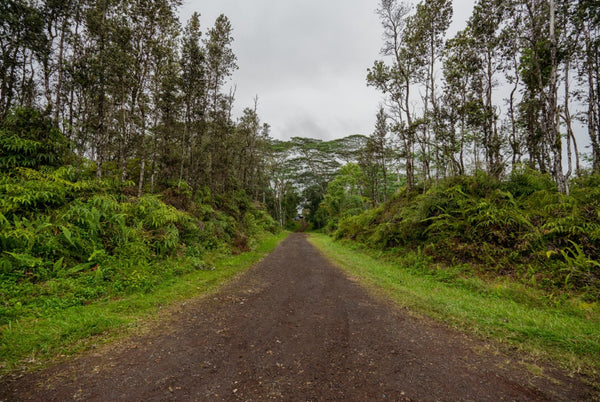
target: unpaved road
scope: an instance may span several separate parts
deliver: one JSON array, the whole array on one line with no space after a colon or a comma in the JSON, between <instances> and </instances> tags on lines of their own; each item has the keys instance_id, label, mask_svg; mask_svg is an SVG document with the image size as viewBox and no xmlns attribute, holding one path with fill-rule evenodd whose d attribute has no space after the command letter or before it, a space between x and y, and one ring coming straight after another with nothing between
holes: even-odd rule
<instances>
[{"instance_id":1,"label":"unpaved road","mask_svg":"<svg viewBox=\"0 0 600 402\"><path fill-rule=\"evenodd\" d=\"M593 391L578 380L546 367L543 378L534 376L509 356L491 352L486 344L424 319L415 317L368 292L327 261L307 242L304 234L293 234L260 263L215 294L183 305L148 334L100 349L46 370L0 383L0 400L100 400L104 401L123 400L235 400L254 401L277 400L307 401L430 400L587 400Z\"/></svg>"}]
</instances>

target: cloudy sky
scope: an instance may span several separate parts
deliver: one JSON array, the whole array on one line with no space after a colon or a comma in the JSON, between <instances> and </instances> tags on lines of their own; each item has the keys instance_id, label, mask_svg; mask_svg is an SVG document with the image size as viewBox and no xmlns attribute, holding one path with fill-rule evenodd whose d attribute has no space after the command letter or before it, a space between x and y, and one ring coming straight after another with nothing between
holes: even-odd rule
<instances>
[{"instance_id":1,"label":"cloudy sky","mask_svg":"<svg viewBox=\"0 0 600 402\"><path fill-rule=\"evenodd\" d=\"M234 40L233 49L238 58L239 69L234 75L229 85L236 85L236 114L245 107L252 106L254 97L259 97L258 112L261 120L272 125L272 137L282 139L298 136L326 139L338 138L353 134L370 134L373 130L375 115L381 101L381 95L374 89L366 86L366 70L378 59L382 41L382 29L375 12L378 0L207 0L199 1L185 0L180 15L183 25L194 11L200 12L203 32L210 28L219 14L224 14L232 21ZM473 7L473 0L454 0L454 20L450 32L462 29Z\"/></svg>"}]
</instances>

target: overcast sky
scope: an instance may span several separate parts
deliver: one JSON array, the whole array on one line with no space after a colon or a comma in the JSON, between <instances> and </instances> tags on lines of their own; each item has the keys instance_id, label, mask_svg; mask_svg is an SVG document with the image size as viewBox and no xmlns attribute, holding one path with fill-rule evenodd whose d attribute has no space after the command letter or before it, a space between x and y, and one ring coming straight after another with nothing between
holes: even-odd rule
<instances>
[{"instance_id":1,"label":"overcast sky","mask_svg":"<svg viewBox=\"0 0 600 402\"><path fill-rule=\"evenodd\" d=\"M203 33L210 28L219 14L225 14L232 22L234 40L233 49L238 58L239 69L233 76L229 86L237 85L235 112L238 117L243 107L252 106L255 95L259 97L258 112L261 120L272 125L272 138L287 139L296 136L329 139L338 138L353 134L369 134L373 131L375 116L382 98L376 90L366 86L366 72L376 59L381 59L379 53L382 43L382 29L375 13L378 0L210 0L197 1L185 0L180 15L183 25L194 11L200 12ZM454 0L454 19L450 32L463 28L473 6L473 0Z\"/></svg>"}]
</instances>

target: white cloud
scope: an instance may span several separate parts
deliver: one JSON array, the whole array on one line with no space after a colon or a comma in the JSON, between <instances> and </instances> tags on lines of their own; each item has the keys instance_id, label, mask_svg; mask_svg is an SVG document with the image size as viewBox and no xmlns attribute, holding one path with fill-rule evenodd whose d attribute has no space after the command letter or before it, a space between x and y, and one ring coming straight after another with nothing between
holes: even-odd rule
<instances>
[{"instance_id":1,"label":"white cloud","mask_svg":"<svg viewBox=\"0 0 600 402\"><path fill-rule=\"evenodd\" d=\"M231 20L235 41L233 47L238 59L239 69L231 79L237 86L236 111L252 105L254 96L259 96L259 115L263 121L271 124L273 137L284 139L293 136L308 136L327 139L337 138L357 133L368 134L372 132L376 113L381 97L374 89L366 87L366 71L379 56L379 50L382 44L382 31L375 11L378 2L374 0L307 0L299 1L269 0L204 0L200 2L187 1L181 9L181 19L184 24L194 10L200 13L204 32L211 27L219 14L223 13ZM455 1L456 22L451 30L460 29L464 24L464 20L471 12L473 0Z\"/></svg>"}]
</instances>

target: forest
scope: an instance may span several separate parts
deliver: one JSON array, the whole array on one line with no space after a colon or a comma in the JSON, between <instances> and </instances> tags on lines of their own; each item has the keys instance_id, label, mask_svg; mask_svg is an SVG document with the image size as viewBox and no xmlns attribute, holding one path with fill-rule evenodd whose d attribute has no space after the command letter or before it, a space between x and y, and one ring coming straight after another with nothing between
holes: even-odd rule
<instances>
[{"instance_id":1,"label":"forest","mask_svg":"<svg viewBox=\"0 0 600 402\"><path fill-rule=\"evenodd\" d=\"M310 227L382 252L416 252L426 257L435 271L461 263L461 275L504 277L556 295L574 295L595 304L600 296L600 5L594 0L478 0L465 28L452 37L446 35L454 13L450 0L422 0L414 6L400 0L380 0L377 10L384 38L379 59L365 72L366 84L380 90L383 100L372 132L330 140L305 138L273 139L270 126L258 116L258 99L234 116L235 90L230 78L239 65L232 49L234 27L224 14L203 31L198 12L182 23L178 17L179 0L10 0L0 3L0 328L23 317L41 316L111 296L150 291L165 279L195 270L211 270L210 253L237 254L252 249L262 234L297 229L304 219Z\"/></svg>"}]
</instances>

